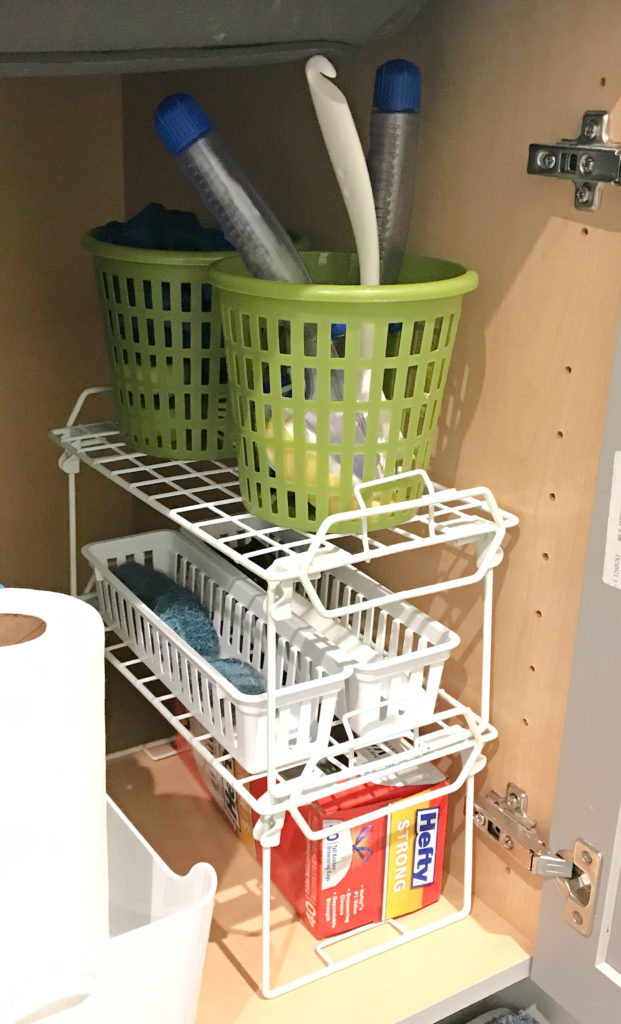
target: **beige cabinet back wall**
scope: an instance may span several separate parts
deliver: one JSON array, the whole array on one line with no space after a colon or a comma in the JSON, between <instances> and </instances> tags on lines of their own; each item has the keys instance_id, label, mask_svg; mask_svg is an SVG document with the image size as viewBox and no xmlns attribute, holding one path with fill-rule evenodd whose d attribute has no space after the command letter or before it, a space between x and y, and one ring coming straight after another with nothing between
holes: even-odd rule
<instances>
[{"instance_id":1,"label":"beige cabinet back wall","mask_svg":"<svg viewBox=\"0 0 621 1024\"><path fill-rule=\"evenodd\" d=\"M0 580L4 585L55 590L68 590L67 482L58 468L58 449L46 440L48 430L63 424L82 388L107 382L108 377L101 322L90 261L79 245L84 230L113 217L124 217L121 80L111 75L72 78L0 79L0 245L0 350L2 355L0 374ZM132 503L127 495L84 468L78 478L78 541L128 534L132 529ZM139 735L148 738L166 734L166 724L123 682L111 677L108 686L107 727L110 749L130 746ZM93 400L88 413L95 420L111 416L110 402Z\"/></svg>"},{"instance_id":2,"label":"beige cabinet back wall","mask_svg":"<svg viewBox=\"0 0 621 1024\"><path fill-rule=\"evenodd\" d=\"M117 77L90 77L85 78L0 80L0 243L2 248L0 322L1 337L0 406L2 441L0 445L0 581L6 585L65 590L68 585L68 550L65 505L66 479L57 469L58 450L46 441L46 431L63 423L82 388L107 380L107 369L91 269L79 246L84 228L105 218L123 215L121 83ZM127 527L131 510L127 497L98 482L81 494L80 519L109 536Z\"/></svg>"}]
</instances>

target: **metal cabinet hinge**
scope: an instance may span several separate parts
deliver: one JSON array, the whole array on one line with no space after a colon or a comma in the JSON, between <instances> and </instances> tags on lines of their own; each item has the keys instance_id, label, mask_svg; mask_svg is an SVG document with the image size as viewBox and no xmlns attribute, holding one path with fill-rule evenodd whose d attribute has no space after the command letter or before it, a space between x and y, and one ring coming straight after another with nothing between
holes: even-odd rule
<instances>
[{"instance_id":1,"label":"metal cabinet hinge","mask_svg":"<svg viewBox=\"0 0 621 1024\"><path fill-rule=\"evenodd\" d=\"M608 137L608 124L609 116L606 111L586 111L583 116L581 131L576 139L563 139L553 144L530 144L527 171L530 174L573 181L574 187L574 205L576 209L593 211L599 207L604 184L621 184L621 144L610 141Z\"/></svg>"},{"instance_id":2,"label":"metal cabinet hinge","mask_svg":"<svg viewBox=\"0 0 621 1024\"><path fill-rule=\"evenodd\" d=\"M571 850L560 850L561 855L573 864L574 870L571 877L557 880L558 885L565 896L564 919L573 928L585 936L590 935L601 862L601 854L592 845L581 839L577 839Z\"/></svg>"},{"instance_id":3,"label":"metal cabinet hinge","mask_svg":"<svg viewBox=\"0 0 621 1024\"><path fill-rule=\"evenodd\" d=\"M545 877L570 877L572 873L572 865L548 849L547 842L541 836L536 827L536 821L527 815L528 795L517 786L509 783L504 798L492 791L485 797L475 801L474 821L476 826L514 861L528 872Z\"/></svg>"},{"instance_id":4,"label":"metal cabinet hinge","mask_svg":"<svg viewBox=\"0 0 621 1024\"><path fill-rule=\"evenodd\" d=\"M530 873L546 878L555 878L566 899L564 917L568 924L584 935L589 935L601 859L600 853L586 841L577 839L571 850L562 850L557 853L552 852L536 827L536 821L527 814L528 797L525 791L510 782L503 798L493 791L482 798L476 798L474 806L474 824L495 846L506 857Z\"/></svg>"}]
</instances>

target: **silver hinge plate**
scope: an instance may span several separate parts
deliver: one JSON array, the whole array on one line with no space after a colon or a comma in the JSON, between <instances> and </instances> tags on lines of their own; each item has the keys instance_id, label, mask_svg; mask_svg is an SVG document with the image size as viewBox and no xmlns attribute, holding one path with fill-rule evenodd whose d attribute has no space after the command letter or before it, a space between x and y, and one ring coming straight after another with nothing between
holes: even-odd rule
<instances>
[{"instance_id":1,"label":"silver hinge plate","mask_svg":"<svg viewBox=\"0 0 621 1024\"><path fill-rule=\"evenodd\" d=\"M563 139L553 144L530 144L527 171L530 174L573 181L574 188L574 205L576 209L592 211L599 207L601 200L601 192L605 184L621 184L621 144L610 141L608 137L609 114L605 111L586 111L583 116L580 134L574 139Z\"/></svg>"},{"instance_id":2,"label":"silver hinge plate","mask_svg":"<svg viewBox=\"0 0 621 1024\"><path fill-rule=\"evenodd\" d=\"M503 855L529 872L545 878L554 877L565 897L564 917L567 923L582 935L590 934L601 861L601 854L585 840L577 839L571 849L553 853L536 828L536 823L527 813L528 795L515 784L510 783L503 798L493 791L474 802L474 824L495 846Z\"/></svg>"},{"instance_id":3,"label":"silver hinge plate","mask_svg":"<svg viewBox=\"0 0 621 1024\"><path fill-rule=\"evenodd\" d=\"M573 862L574 872L569 879L557 879L557 883L566 898L564 912L564 919L570 926L584 936L589 936L592 926L592 918L597 891L601 861L601 853L583 839L577 839L571 850L560 851L560 855Z\"/></svg>"},{"instance_id":4,"label":"silver hinge plate","mask_svg":"<svg viewBox=\"0 0 621 1024\"><path fill-rule=\"evenodd\" d=\"M475 801L474 823L506 856L528 872L545 877L570 878L573 872L573 865L549 850L547 842L538 832L535 821L527 814L528 795L515 784L510 783L503 798L493 791Z\"/></svg>"}]
</instances>

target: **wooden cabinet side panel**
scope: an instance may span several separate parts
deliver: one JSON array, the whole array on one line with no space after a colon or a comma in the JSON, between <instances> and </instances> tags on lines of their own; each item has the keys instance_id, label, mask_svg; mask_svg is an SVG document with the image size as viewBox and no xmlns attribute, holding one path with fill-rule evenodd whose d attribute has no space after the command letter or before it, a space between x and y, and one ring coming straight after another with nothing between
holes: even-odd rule
<instances>
[{"instance_id":1,"label":"wooden cabinet side panel","mask_svg":"<svg viewBox=\"0 0 621 1024\"><path fill-rule=\"evenodd\" d=\"M57 469L59 450L46 439L49 430L63 425L82 388L109 382L103 330L90 258L80 248L81 235L96 223L123 215L123 180L120 78L94 76L80 79L4 79L0 81L2 247L0 325L1 370L0 375L0 478L3 484L0 505L0 579L5 585L58 590L69 589L66 476ZM80 490L79 515L81 542L127 531L131 518L130 498L100 480ZM94 402L89 411L94 419L111 413L111 405Z\"/></svg>"}]
</instances>

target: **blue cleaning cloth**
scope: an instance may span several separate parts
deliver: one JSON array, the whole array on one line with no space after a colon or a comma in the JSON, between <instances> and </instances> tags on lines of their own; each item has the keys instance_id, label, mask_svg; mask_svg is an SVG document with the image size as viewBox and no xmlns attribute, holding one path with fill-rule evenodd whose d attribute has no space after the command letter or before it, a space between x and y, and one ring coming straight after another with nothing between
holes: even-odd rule
<instances>
[{"instance_id":1,"label":"blue cleaning cloth","mask_svg":"<svg viewBox=\"0 0 621 1024\"><path fill-rule=\"evenodd\" d=\"M219 650L218 636L208 616L193 593L176 583L163 573L136 562L125 562L114 570L116 576L174 631L200 655L207 660L217 657Z\"/></svg>"},{"instance_id":2,"label":"blue cleaning cloth","mask_svg":"<svg viewBox=\"0 0 621 1024\"><path fill-rule=\"evenodd\" d=\"M115 575L170 628L201 656L211 663L219 672L242 692L248 695L257 695L265 692L265 680L253 666L234 658L219 658L219 639L211 621L193 593L175 582L162 572L132 561L128 561L117 566L114 570Z\"/></svg>"},{"instance_id":3,"label":"blue cleaning cloth","mask_svg":"<svg viewBox=\"0 0 621 1024\"><path fill-rule=\"evenodd\" d=\"M219 640L212 623L197 599L191 592L173 584L170 588L157 599L151 608L157 616L202 657L210 661L219 654Z\"/></svg>"},{"instance_id":4,"label":"blue cleaning cloth","mask_svg":"<svg viewBox=\"0 0 621 1024\"><path fill-rule=\"evenodd\" d=\"M243 693L249 695L259 695L265 693L266 689L265 681L262 675L251 665L234 658L222 658L211 661L212 666Z\"/></svg>"},{"instance_id":5,"label":"blue cleaning cloth","mask_svg":"<svg viewBox=\"0 0 621 1024\"><path fill-rule=\"evenodd\" d=\"M127 561L117 566L114 570L114 574L143 602L152 609L155 601L173 585L173 581L163 573L139 563L132 561Z\"/></svg>"},{"instance_id":6,"label":"blue cleaning cloth","mask_svg":"<svg viewBox=\"0 0 621 1024\"><path fill-rule=\"evenodd\" d=\"M175 210L168 210L160 204L151 203L125 223L112 220L98 229L98 236L101 241L131 247L169 251L231 251L233 247L219 228L204 228L194 213Z\"/></svg>"}]
</instances>

